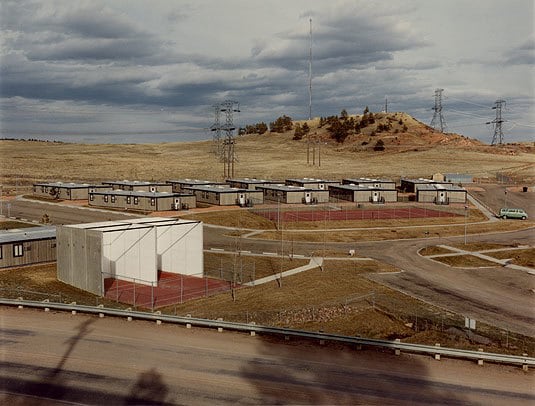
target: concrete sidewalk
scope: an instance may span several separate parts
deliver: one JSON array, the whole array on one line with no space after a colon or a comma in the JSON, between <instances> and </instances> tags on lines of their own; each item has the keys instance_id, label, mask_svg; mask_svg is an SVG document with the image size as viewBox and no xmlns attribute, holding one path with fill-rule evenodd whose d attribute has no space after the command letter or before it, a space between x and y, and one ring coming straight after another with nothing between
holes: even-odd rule
<instances>
[{"instance_id":1,"label":"concrete sidewalk","mask_svg":"<svg viewBox=\"0 0 535 406\"><path fill-rule=\"evenodd\" d=\"M306 265L286 271L282 272L282 278L293 275L313 269L319 267L323 266L323 258L319 257L312 257L308 265ZM252 282L246 283L242 286L254 286L264 284L281 278L281 274L279 273L277 274L258 279Z\"/></svg>"}]
</instances>

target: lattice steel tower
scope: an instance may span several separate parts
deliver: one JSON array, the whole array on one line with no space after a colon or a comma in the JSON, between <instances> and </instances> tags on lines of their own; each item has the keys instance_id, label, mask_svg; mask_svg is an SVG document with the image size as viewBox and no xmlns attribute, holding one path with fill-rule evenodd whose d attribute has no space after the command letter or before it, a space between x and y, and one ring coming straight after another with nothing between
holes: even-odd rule
<instances>
[{"instance_id":1,"label":"lattice steel tower","mask_svg":"<svg viewBox=\"0 0 535 406\"><path fill-rule=\"evenodd\" d=\"M505 120L502 119L502 106L506 106L506 101L501 99L495 102L495 106L491 108L496 110L496 118L492 121L486 124L494 123L495 125L494 129L494 133L491 145L499 145L503 144L503 135L502 124Z\"/></svg>"},{"instance_id":2,"label":"lattice steel tower","mask_svg":"<svg viewBox=\"0 0 535 406\"><path fill-rule=\"evenodd\" d=\"M446 123L444 117L442 113L442 93L445 89L435 89L435 104L433 108L434 114L430 124L430 126L442 132L446 131Z\"/></svg>"},{"instance_id":3,"label":"lattice steel tower","mask_svg":"<svg viewBox=\"0 0 535 406\"><path fill-rule=\"evenodd\" d=\"M214 132L213 139L213 152L217 157L221 158L222 151L221 144L221 126L220 119L221 107L218 103L212 106L214 110L214 124L210 128L211 131Z\"/></svg>"},{"instance_id":4,"label":"lattice steel tower","mask_svg":"<svg viewBox=\"0 0 535 406\"><path fill-rule=\"evenodd\" d=\"M236 140L235 142L234 132L236 128L234 124L234 112L240 112L238 101L226 100L220 104L220 112L225 113L225 124L219 127L221 130L225 132L225 137L222 144L222 157L224 164L224 174L225 178L229 178L234 177L234 165L236 161L235 146Z\"/></svg>"}]
</instances>

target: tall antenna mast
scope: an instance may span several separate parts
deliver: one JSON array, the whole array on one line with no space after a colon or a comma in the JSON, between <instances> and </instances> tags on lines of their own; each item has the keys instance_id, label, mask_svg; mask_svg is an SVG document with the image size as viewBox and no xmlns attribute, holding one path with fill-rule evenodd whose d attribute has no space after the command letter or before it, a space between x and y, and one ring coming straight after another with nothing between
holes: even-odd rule
<instances>
[{"instance_id":1,"label":"tall antenna mast","mask_svg":"<svg viewBox=\"0 0 535 406\"><path fill-rule=\"evenodd\" d=\"M502 106L506 106L506 101L501 99L495 102L495 106L491 108L496 110L496 118L492 121L486 124L495 123L494 133L491 145L499 145L503 144L503 135L502 124L505 120L502 119Z\"/></svg>"},{"instance_id":2,"label":"tall antenna mast","mask_svg":"<svg viewBox=\"0 0 535 406\"><path fill-rule=\"evenodd\" d=\"M445 89L435 89L435 104L433 108L434 114L430 126L442 132L446 131L446 123L444 118L442 114L442 93Z\"/></svg>"},{"instance_id":3,"label":"tall antenna mast","mask_svg":"<svg viewBox=\"0 0 535 406\"><path fill-rule=\"evenodd\" d=\"M309 21L310 25L310 30L309 55L309 120L313 119L312 118L312 20L310 17Z\"/></svg>"}]
</instances>

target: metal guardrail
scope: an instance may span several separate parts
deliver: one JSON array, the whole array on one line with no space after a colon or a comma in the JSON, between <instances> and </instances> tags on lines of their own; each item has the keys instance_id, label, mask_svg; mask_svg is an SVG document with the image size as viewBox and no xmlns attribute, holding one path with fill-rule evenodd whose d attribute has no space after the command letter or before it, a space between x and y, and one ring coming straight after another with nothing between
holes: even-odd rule
<instances>
[{"instance_id":1,"label":"metal guardrail","mask_svg":"<svg viewBox=\"0 0 535 406\"><path fill-rule=\"evenodd\" d=\"M402 351L432 355L436 357L440 355L450 357L516 365L520 365L524 367L535 366L535 358L524 356L518 356L485 352L409 343L404 343L397 341L381 340L331 334L319 332L311 332L307 331L250 324L225 321L176 316L127 310L71 304L49 302L29 301L18 299L8 299L0 298L0 305L28 307L94 314L98 314L143 320L157 321L194 326L223 329L246 332L296 337L358 345L378 347Z\"/></svg>"}]
</instances>

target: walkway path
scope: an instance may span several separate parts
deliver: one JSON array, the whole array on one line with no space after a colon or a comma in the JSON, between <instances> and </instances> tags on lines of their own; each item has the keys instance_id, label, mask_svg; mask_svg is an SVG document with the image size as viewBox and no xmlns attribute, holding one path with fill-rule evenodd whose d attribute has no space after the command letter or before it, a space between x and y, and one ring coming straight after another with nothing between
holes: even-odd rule
<instances>
[{"instance_id":1,"label":"walkway path","mask_svg":"<svg viewBox=\"0 0 535 406\"><path fill-rule=\"evenodd\" d=\"M529 246L525 246L504 248L493 249L477 251L469 251L458 248L445 245L438 245L438 247L444 248L454 252L449 253L439 254L427 256L425 257L430 259L442 257L456 256L463 255L471 255L487 261L493 262L502 265L502 266L526 272L530 274L535 275L535 269L509 263L510 259L499 259L483 254L486 253L506 251L511 251L530 248Z\"/></svg>"},{"instance_id":2,"label":"walkway path","mask_svg":"<svg viewBox=\"0 0 535 406\"><path fill-rule=\"evenodd\" d=\"M319 257L311 257L309 264L280 273L262 278L255 280L255 281L244 284L244 286L254 286L270 282L285 277L313 269L318 267L322 267L323 263L323 258Z\"/></svg>"}]
</instances>

